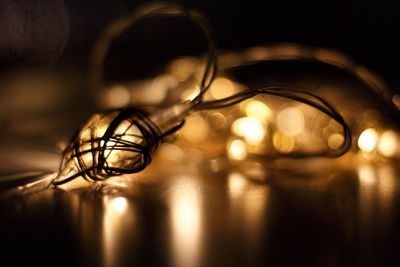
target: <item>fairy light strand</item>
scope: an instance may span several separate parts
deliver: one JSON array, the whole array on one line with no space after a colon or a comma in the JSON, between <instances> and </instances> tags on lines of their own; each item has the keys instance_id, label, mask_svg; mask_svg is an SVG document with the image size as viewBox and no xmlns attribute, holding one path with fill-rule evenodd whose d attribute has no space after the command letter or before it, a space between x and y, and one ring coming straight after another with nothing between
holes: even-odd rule
<instances>
[{"instance_id":1,"label":"fairy light strand","mask_svg":"<svg viewBox=\"0 0 400 267\"><path fill-rule=\"evenodd\" d=\"M113 176L142 171L151 161L151 154L163 140L163 138L179 129L182 125L186 116L196 111L221 108L233 105L260 94L274 95L294 100L316 108L338 122L343 128L344 141L340 149L312 154L290 154L294 157L321 156L333 157L342 155L350 148L351 142L350 130L343 118L328 102L321 97L304 89L275 86L248 89L228 97L212 101L202 101L203 94L209 89L217 71L217 60L215 47L210 28L200 14L174 5L162 6L158 5L144 8L127 17L123 17L106 29L105 33L96 46L93 55L93 72L92 76L94 87L102 87L102 74L104 61L111 41L138 20L151 16L181 16L186 17L199 26L207 40L208 46L207 63L200 84L200 92L190 101L184 101L166 109L162 109L152 114L133 107L113 111L94 116L91 121L81 129L72 141L65 153L60 168L60 173L52 183L56 185L65 183L80 176L89 181L101 181ZM104 133L98 131L98 127L106 127Z\"/></svg>"},{"instance_id":2,"label":"fairy light strand","mask_svg":"<svg viewBox=\"0 0 400 267\"><path fill-rule=\"evenodd\" d=\"M151 154L163 139L181 127L188 112L202 101L203 94L208 90L216 75L217 67L216 49L211 30L205 18L195 11L175 5L163 5L157 4L143 7L132 14L119 19L108 27L95 46L92 55L91 74L92 88L95 92L104 87L103 75L104 61L112 41L124 31L138 21L151 16L174 17L185 17L198 26L206 39L208 46L207 59L203 75L200 84L200 92L190 101L186 101L165 109L158 110L155 114L133 107L103 113L101 118L94 116L94 121L88 125L83 126L77 133L64 153L59 175L51 182L55 185L63 184L81 176L88 181L101 181L113 176L129 173L135 173L144 169L151 161ZM128 131L134 127L137 131L134 142L126 139ZM109 159L114 153L125 154L123 159L114 161ZM124 121L129 124L122 134L115 134ZM98 134L97 127L108 127L103 134ZM86 137L81 136L86 131L90 132ZM105 117L109 120L102 121Z\"/></svg>"},{"instance_id":3,"label":"fairy light strand","mask_svg":"<svg viewBox=\"0 0 400 267\"><path fill-rule=\"evenodd\" d=\"M293 157L297 158L306 157L318 157L322 156L331 157L337 157L342 155L350 149L352 141L350 128L340 114L328 101L314 93L305 90L300 88L275 86L266 86L268 87L256 88L251 88L240 92L227 98L216 100L203 102L194 109L199 110L203 110L216 109L228 107L260 94L265 94L277 96L293 100L311 106L327 115L340 124L343 130L344 141L338 149L325 151L326 152L312 153L301 153L279 154L275 157Z\"/></svg>"}]
</instances>

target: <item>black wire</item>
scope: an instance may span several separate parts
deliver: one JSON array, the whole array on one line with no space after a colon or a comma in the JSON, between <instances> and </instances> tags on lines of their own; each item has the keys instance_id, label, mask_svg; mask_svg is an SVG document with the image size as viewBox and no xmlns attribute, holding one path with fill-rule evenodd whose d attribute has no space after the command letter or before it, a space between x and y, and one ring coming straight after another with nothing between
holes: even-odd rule
<instances>
[{"instance_id":1,"label":"black wire","mask_svg":"<svg viewBox=\"0 0 400 267\"><path fill-rule=\"evenodd\" d=\"M94 121L80 129L74 137L63 155L63 159L60 166L60 173L71 164L78 170L67 177L58 177L53 181L53 185L60 185L81 176L87 181L101 181L113 176L117 176L123 174L140 172L151 163L151 154L165 137L177 131L183 124L184 120L164 132L150 119L150 114L137 108L131 107L112 111L98 115ZM184 114L188 114L195 111L224 108L260 94L274 95L304 103L321 111L339 123L343 129L344 141L339 149L311 154L294 153L278 155L278 156L303 157L318 156L337 157L348 151L351 145L351 134L348 126L337 110L321 97L304 89L292 87L272 86L245 90L226 98L212 101L202 101L203 95L210 87L216 75L217 69L217 61L216 50L211 30L204 18L196 12L174 5L162 5L145 8L129 16L122 18L108 28L94 50L92 62L94 85L102 86L102 80L103 62L111 41L139 19L150 16L183 16L188 18L200 27L207 40L208 46L207 60L204 72L200 84L200 91ZM110 160L110 156L113 152L124 153L123 159L115 161ZM101 123L106 123L107 128L103 136L98 136L97 130ZM115 132L125 123L129 124L121 135ZM85 131L90 131L89 137L81 137ZM140 133L134 134L129 134L130 130L135 129ZM136 138L135 142L131 141L127 137Z\"/></svg>"},{"instance_id":2,"label":"black wire","mask_svg":"<svg viewBox=\"0 0 400 267\"><path fill-rule=\"evenodd\" d=\"M206 63L202 79L200 83L200 92L192 101L194 105L201 101L203 94L207 91L216 75L217 67L217 63L216 48L212 29L205 17L196 11L185 8L179 5L169 4L150 4L127 16L120 18L109 26L105 31L94 47L91 59L91 87L96 95L98 90L104 88L103 74L104 68L104 61L110 46L112 40L121 34L138 21L145 18L153 16L176 17L183 17L187 18L197 26L198 26L207 41L208 49L206 59Z\"/></svg>"},{"instance_id":3,"label":"black wire","mask_svg":"<svg viewBox=\"0 0 400 267\"><path fill-rule=\"evenodd\" d=\"M219 100L207 101L201 103L194 108L197 110L203 110L218 109L228 107L260 94L265 94L277 96L303 103L313 107L321 111L340 124L343 130L344 141L338 149L332 150L328 150L324 152L314 153L301 153L279 154L279 157L293 157L297 158L308 157L319 157L323 156L328 157L338 157L346 153L350 149L352 141L351 130L341 115L330 103L320 96L304 89L292 87L270 86L265 87L252 89L252 88L242 91L236 94Z\"/></svg>"},{"instance_id":4,"label":"black wire","mask_svg":"<svg viewBox=\"0 0 400 267\"><path fill-rule=\"evenodd\" d=\"M151 154L157 147L163 136L160 129L149 119L149 115L145 112L135 108L126 108L128 109L115 110L108 113L99 120L95 120L91 125L83 127L74 138L64 154L60 169L66 167L71 161L75 164L79 171L70 177L52 183L56 185L62 184L80 176L89 181L99 181L104 180L112 176L117 176L122 174L139 172L151 163ZM97 136L98 123L105 119L112 119L105 132L102 136ZM123 160L113 162L117 165L111 165L108 159L112 152L120 153L123 152L130 152L125 154ZM117 135L116 131L125 123L128 124L123 133ZM81 135L89 130L90 134L86 139ZM133 129L135 134L128 133ZM133 137L134 141L128 139Z\"/></svg>"},{"instance_id":5,"label":"black wire","mask_svg":"<svg viewBox=\"0 0 400 267\"><path fill-rule=\"evenodd\" d=\"M58 177L53 181L53 185L60 185L81 176L87 181L101 181L113 176L117 176L122 174L139 172L149 165L151 161L151 154L165 137L175 132L183 126L184 120L164 132L159 129L157 125L149 119L149 114L137 108L132 107L105 113L91 124L93 125L83 127L76 133L69 146L63 154L63 159L60 165L60 172L70 164L74 164L78 171L67 177ZM207 59L202 79L200 83L200 93L192 100L192 107L201 102L203 94L208 90L216 74L217 68L217 60L215 44L211 28L206 20L201 14L178 5L166 4L168 5L149 5L130 15L121 18L109 26L94 48L92 56L92 87L96 90L103 87L102 75L104 60L112 40L140 19L151 16L181 16L189 19L200 28L207 41L208 47ZM133 154L129 157L125 157L120 163L129 162L123 166L110 166L109 157L114 152L129 152ZM97 136L97 123L106 117L113 117L103 136ZM136 127L141 133L133 137L141 140L136 143L123 140L131 127ZM131 124L122 135L115 135L116 130L125 120ZM82 140L81 133L86 130L90 130L90 139Z\"/></svg>"}]
</instances>

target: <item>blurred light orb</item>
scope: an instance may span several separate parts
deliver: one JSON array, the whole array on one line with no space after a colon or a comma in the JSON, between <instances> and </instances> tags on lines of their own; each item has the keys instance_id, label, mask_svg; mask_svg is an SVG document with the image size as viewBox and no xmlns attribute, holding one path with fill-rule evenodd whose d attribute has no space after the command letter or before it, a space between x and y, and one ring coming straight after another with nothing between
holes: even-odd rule
<instances>
[{"instance_id":1,"label":"blurred light orb","mask_svg":"<svg viewBox=\"0 0 400 267\"><path fill-rule=\"evenodd\" d=\"M208 124L202 116L198 115L192 115L186 118L184 126L182 128L179 132L184 138L192 142L200 142L205 140L209 133L209 126Z\"/></svg>"},{"instance_id":2,"label":"blurred light orb","mask_svg":"<svg viewBox=\"0 0 400 267\"><path fill-rule=\"evenodd\" d=\"M273 144L276 150L277 149L279 152L284 153L289 153L293 150L295 146L295 142L294 137L285 135L279 132L275 132L273 136Z\"/></svg>"},{"instance_id":3,"label":"blurred light orb","mask_svg":"<svg viewBox=\"0 0 400 267\"><path fill-rule=\"evenodd\" d=\"M212 126L217 129L223 129L226 125L227 120L225 116L222 113L218 112L213 112L213 113L209 115L209 119Z\"/></svg>"},{"instance_id":4,"label":"blurred light orb","mask_svg":"<svg viewBox=\"0 0 400 267\"><path fill-rule=\"evenodd\" d=\"M328 146L332 149L337 149L343 144L344 140L344 138L342 134L336 133L332 133L328 138Z\"/></svg>"},{"instance_id":5,"label":"blurred light orb","mask_svg":"<svg viewBox=\"0 0 400 267\"><path fill-rule=\"evenodd\" d=\"M233 94L235 90L234 89L234 84L230 80L226 78L220 77L221 78L216 78L211 85L209 90L213 98L217 99L221 99L229 96Z\"/></svg>"},{"instance_id":6,"label":"blurred light orb","mask_svg":"<svg viewBox=\"0 0 400 267\"><path fill-rule=\"evenodd\" d=\"M170 160L177 161L177 162L183 160L184 158L184 153L181 148L176 145L172 143L162 143L159 149L159 154L163 157Z\"/></svg>"},{"instance_id":7,"label":"blurred light orb","mask_svg":"<svg viewBox=\"0 0 400 267\"><path fill-rule=\"evenodd\" d=\"M198 63L196 59L192 57L185 57L173 61L170 65L169 68L169 73L175 78L180 81L183 81L187 79L193 74L197 67Z\"/></svg>"},{"instance_id":8,"label":"blurred light orb","mask_svg":"<svg viewBox=\"0 0 400 267\"><path fill-rule=\"evenodd\" d=\"M384 156L389 157L391 157L395 155L398 149L398 138L397 134L393 131L391 130L387 130L382 133L378 147L378 151Z\"/></svg>"},{"instance_id":9,"label":"blurred light orb","mask_svg":"<svg viewBox=\"0 0 400 267\"><path fill-rule=\"evenodd\" d=\"M287 136L295 136L299 134L303 131L305 125L303 113L297 108L295 107L288 107L279 112L277 116L277 125L280 132Z\"/></svg>"},{"instance_id":10,"label":"blurred light orb","mask_svg":"<svg viewBox=\"0 0 400 267\"><path fill-rule=\"evenodd\" d=\"M251 100L246 106L246 114L249 118L250 117L257 119L261 121L265 121L269 119L270 118L272 113L270 108L266 105L263 103L259 101Z\"/></svg>"},{"instance_id":11,"label":"blurred light orb","mask_svg":"<svg viewBox=\"0 0 400 267\"><path fill-rule=\"evenodd\" d=\"M234 140L228 144L228 156L230 159L237 160L244 160L247 156L246 146L244 142L241 140Z\"/></svg>"},{"instance_id":12,"label":"blurred light orb","mask_svg":"<svg viewBox=\"0 0 400 267\"><path fill-rule=\"evenodd\" d=\"M231 127L232 132L238 136L243 137L245 138L246 142L252 145L256 145L260 143L263 139L265 135L265 131L263 125L256 119L249 117L243 117L234 121Z\"/></svg>"},{"instance_id":13,"label":"blurred light orb","mask_svg":"<svg viewBox=\"0 0 400 267\"><path fill-rule=\"evenodd\" d=\"M140 98L144 98L146 102L154 104L158 104L162 102L165 98L168 93L169 89L178 86L179 82L171 75L165 74L164 75L160 75L155 78L151 83L150 86L145 86L145 87L144 91L140 92ZM132 91L136 91L138 89L132 87Z\"/></svg>"},{"instance_id":14,"label":"blurred light orb","mask_svg":"<svg viewBox=\"0 0 400 267\"><path fill-rule=\"evenodd\" d=\"M104 100L106 108L120 108L128 105L130 101L130 94L128 90L125 86L121 85L115 85L108 90L106 91Z\"/></svg>"},{"instance_id":15,"label":"blurred light orb","mask_svg":"<svg viewBox=\"0 0 400 267\"><path fill-rule=\"evenodd\" d=\"M122 213L126 210L127 206L127 202L126 198L122 197L118 197L112 200L112 205L113 209L120 213Z\"/></svg>"},{"instance_id":16,"label":"blurred light orb","mask_svg":"<svg viewBox=\"0 0 400 267\"><path fill-rule=\"evenodd\" d=\"M371 128L364 130L359 137L358 141L358 145L361 150L365 152L371 152L376 148L378 136L375 130Z\"/></svg>"}]
</instances>

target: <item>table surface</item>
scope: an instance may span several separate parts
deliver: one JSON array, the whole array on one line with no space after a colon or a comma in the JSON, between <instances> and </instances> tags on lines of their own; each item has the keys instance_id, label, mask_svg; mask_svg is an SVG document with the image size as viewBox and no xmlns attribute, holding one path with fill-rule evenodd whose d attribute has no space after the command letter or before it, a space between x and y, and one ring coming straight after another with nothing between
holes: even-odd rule
<instances>
[{"instance_id":1,"label":"table surface","mask_svg":"<svg viewBox=\"0 0 400 267\"><path fill-rule=\"evenodd\" d=\"M357 157L353 155L334 160L308 160L292 162L283 161L274 163L244 162L238 165L221 158L211 160L205 159L191 164L169 160L161 154L156 154L152 165L142 173L110 180L106 183L81 187L71 190L51 188L35 194L8 199L2 203L0 217L2 262L8 261L17 265L54 264L66 266L296 266L382 266L398 264L399 236L399 170L394 163L357 163Z\"/></svg>"}]
</instances>

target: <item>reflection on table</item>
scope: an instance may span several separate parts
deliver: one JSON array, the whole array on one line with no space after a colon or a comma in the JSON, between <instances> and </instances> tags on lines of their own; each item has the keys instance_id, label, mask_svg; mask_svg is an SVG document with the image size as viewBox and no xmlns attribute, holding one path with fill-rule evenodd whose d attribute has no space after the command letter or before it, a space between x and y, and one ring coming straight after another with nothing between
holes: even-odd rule
<instances>
[{"instance_id":1,"label":"reflection on table","mask_svg":"<svg viewBox=\"0 0 400 267\"><path fill-rule=\"evenodd\" d=\"M200 161L193 165L186 165L169 160L161 154L157 154L152 165L144 173L123 177L116 177L102 184L92 184L66 191L54 188L33 195L15 199L2 205L9 212L1 214L1 225L3 229L12 229L1 234L5 244L12 248L18 247L24 254L25 248L21 244L31 245L32 254L29 260L21 258L15 261L47 262L38 252L44 249L50 251L52 256L67 264L94 264L98 266L232 266L294 265L301 263L320 266L335 266L345 264L365 266L376 261L384 265L394 260L399 232L397 226L398 214L399 169L392 163L373 163L354 161L352 155L336 160L322 159L318 160L286 161L264 164L250 160L234 166L224 158ZM43 242L38 247L32 246L39 241Z\"/></svg>"}]
</instances>

